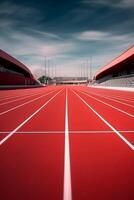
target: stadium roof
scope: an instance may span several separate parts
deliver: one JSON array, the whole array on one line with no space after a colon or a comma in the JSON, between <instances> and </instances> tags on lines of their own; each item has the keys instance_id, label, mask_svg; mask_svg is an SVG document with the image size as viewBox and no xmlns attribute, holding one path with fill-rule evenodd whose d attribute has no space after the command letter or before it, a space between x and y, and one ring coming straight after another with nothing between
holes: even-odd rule
<instances>
[{"instance_id":1,"label":"stadium roof","mask_svg":"<svg viewBox=\"0 0 134 200\"><path fill-rule=\"evenodd\" d=\"M4 51L0 49L0 58L1 58L19 67L25 71L31 74L31 71L23 64L15 58L8 54Z\"/></svg>"},{"instance_id":2,"label":"stadium roof","mask_svg":"<svg viewBox=\"0 0 134 200\"><path fill-rule=\"evenodd\" d=\"M103 67L98 70L95 75L96 80L99 76L104 75L102 74L106 72L110 69L114 69L114 68L119 66L119 64L131 57L134 56L134 45L131 47L126 51L119 56L117 57L112 61Z\"/></svg>"}]
</instances>

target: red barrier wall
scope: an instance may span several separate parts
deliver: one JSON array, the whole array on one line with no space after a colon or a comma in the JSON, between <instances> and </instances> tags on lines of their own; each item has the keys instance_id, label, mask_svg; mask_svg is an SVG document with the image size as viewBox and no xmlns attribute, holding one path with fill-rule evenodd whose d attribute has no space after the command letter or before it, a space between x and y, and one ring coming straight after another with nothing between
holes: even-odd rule
<instances>
[{"instance_id":1,"label":"red barrier wall","mask_svg":"<svg viewBox=\"0 0 134 200\"><path fill-rule=\"evenodd\" d=\"M25 77L18 74L16 74L5 72L0 72L0 85L25 85Z\"/></svg>"}]
</instances>

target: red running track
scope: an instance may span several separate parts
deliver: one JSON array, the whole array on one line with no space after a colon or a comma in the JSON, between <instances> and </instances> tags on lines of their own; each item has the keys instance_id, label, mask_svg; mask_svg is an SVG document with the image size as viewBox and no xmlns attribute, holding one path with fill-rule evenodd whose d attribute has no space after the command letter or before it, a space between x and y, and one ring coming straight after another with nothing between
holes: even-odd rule
<instances>
[{"instance_id":1,"label":"red running track","mask_svg":"<svg viewBox=\"0 0 134 200\"><path fill-rule=\"evenodd\" d=\"M134 93L132 92L109 90L78 86L54 86L50 87L4 91L0 91L0 161L1 159L0 168L0 199L3 200L88 200L129 200L134 199L134 119Z\"/></svg>"}]
</instances>

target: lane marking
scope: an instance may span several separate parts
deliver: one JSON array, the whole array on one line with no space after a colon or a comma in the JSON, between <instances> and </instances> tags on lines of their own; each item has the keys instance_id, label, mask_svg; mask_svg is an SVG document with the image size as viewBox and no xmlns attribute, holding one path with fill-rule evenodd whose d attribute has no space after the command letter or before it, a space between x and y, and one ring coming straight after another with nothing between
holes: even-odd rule
<instances>
[{"instance_id":1,"label":"lane marking","mask_svg":"<svg viewBox=\"0 0 134 200\"><path fill-rule=\"evenodd\" d=\"M16 99L14 98L19 98L30 95L31 94L32 94L34 93L32 93L28 94L24 94L16 96L15 95L13 96L4 97L0 98L0 102L3 101L5 101L7 99L14 99L12 98ZM34 94L39 94L38 93L40 94L41 92L42 91L39 92Z\"/></svg>"},{"instance_id":2,"label":"lane marking","mask_svg":"<svg viewBox=\"0 0 134 200\"><path fill-rule=\"evenodd\" d=\"M133 118L134 116L134 115L131 114L121 109L114 106L99 99L90 95L91 94L87 94L87 93L80 90L77 90L80 92L96 100L97 101L98 101L114 109L118 110L118 111L123 113Z\"/></svg>"},{"instance_id":3,"label":"lane marking","mask_svg":"<svg viewBox=\"0 0 134 200\"><path fill-rule=\"evenodd\" d=\"M127 106L134 108L134 106L120 101L118 100L112 99L112 98L101 95L98 95L92 92L90 92L90 94L95 95L99 97L104 97L102 98L108 99L112 101L114 101ZM87 93L88 93L88 92L87 91Z\"/></svg>"},{"instance_id":4,"label":"lane marking","mask_svg":"<svg viewBox=\"0 0 134 200\"><path fill-rule=\"evenodd\" d=\"M96 114L108 127L114 131L116 135L120 137L122 140L123 141L133 150L134 150L134 146L123 136L107 121L96 111L80 96L74 91L72 89L72 91L82 102Z\"/></svg>"},{"instance_id":5,"label":"lane marking","mask_svg":"<svg viewBox=\"0 0 134 200\"><path fill-rule=\"evenodd\" d=\"M132 100L128 99L130 100L126 99L125 99L121 97L122 98L118 97L115 97L111 96L113 97L107 96L103 96L105 97L109 97L109 98L121 100L126 101L132 103L134 103L134 100L130 99Z\"/></svg>"},{"instance_id":6,"label":"lane marking","mask_svg":"<svg viewBox=\"0 0 134 200\"><path fill-rule=\"evenodd\" d=\"M28 94L23 95L25 94L21 95L15 96L1 97L0 99L0 103L2 101L5 101L7 99L17 98L25 96L26 96L30 95Z\"/></svg>"},{"instance_id":7,"label":"lane marking","mask_svg":"<svg viewBox=\"0 0 134 200\"><path fill-rule=\"evenodd\" d=\"M41 96L31 100L19 105L9 109L0 113L0 116L7 113L12 111L25 105L37 100L52 93L57 91L55 90L53 91L52 91Z\"/></svg>"},{"instance_id":8,"label":"lane marking","mask_svg":"<svg viewBox=\"0 0 134 200\"><path fill-rule=\"evenodd\" d=\"M5 137L0 141L0 145L1 145L7 140L17 131L25 124L34 116L41 110L50 102L61 92L63 91L63 89L61 90L52 97L44 104L32 114L18 126Z\"/></svg>"},{"instance_id":9,"label":"lane marking","mask_svg":"<svg viewBox=\"0 0 134 200\"><path fill-rule=\"evenodd\" d=\"M91 85L93 86L89 85L86 87L93 88L103 89L110 90L114 90L112 91L117 90L121 91L119 92L125 91L130 92L134 92L134 88L126 87L122 87L108 86L102 86L98 85L97 87L97 85L95 86Z\"/></svg>"},{"instance_id":10,"label":"lane marking","mask_svg":"<svg viewBox=\"0 0 134 200\"><path fill-rule=\"evenodd\" d=\"M39 93L27 95L17 99L6 102L0 104L0 106L4 105L18 101L24 99L26 99L33 96L40 95L44 92L40 93Z\"/></svg>"},{"instance_id":11,"label":"lane marking","mask_svg":"<svg viewBox=\"0 0 134 200\"><path fill-rule=\"evenodd\" d=\"M19 134L58 134L62 133L62 134L66 132L64 131L59 131L61 130L57 131L59 130L55 131L17 131L14 133ZM73 130L68 132L71 134L72 133L96 133L94 134L100 133L104 134L109 133L114 133L114 131L112 130L105 131L101 130L95 130L97 131L93 130L94 131L90 130ZM121 130L123 131L119 130L117 130L121 133L134 133L134 130ZM0 131L0 134L7 134L10 132L8 131Z\"/></svg>"},{"instance_id":12,"label":"lane marking","mask_svg":"<svg viewBox=\"0 0 134 200\"><path fill-rule=\"evenodd\" d=\"M19 134L44 134L51 133L49 134L58 133L63 133L64 135L65 131L17 131L14 133ZM7 133L9 133L9 131L2 131L4 132L0 132L0 134Z\"/></svg>"},{"instance_id":13,"label":"lane marking","mask_svg":"<svg viewBox=\"0 0 134 200\"><path fill-rule=\"evenodd\" d=\"M65 119L65 140L64 155L64 179L63 194L63 200L72 200L72 195L71 180L71 173L70 158L70 152L69 137L68 119L68 99L67 88L66 90L66 104Z\"/></svg>"},{"instance_id":14,"label":"lane marking","mask_svg":"<svg viewBox=\"0 0 134 200\"><path fill-rule=\"evenodd\" d=\"M127 97L123 98L122 99L122 95L121 97L116 97L112 95L113 96L102 95L104 94L100 95L97 95L96 94L92 92L92 94L96 95L96 96L107 97L112 99L116 99L126 101L132 103L134 103L134 99L133 98L129 99L131 98L125 98ZM131 104L130 103L130 105L131 105Z\"/></svg>"},{"instance_id":15,"label":"lane marking","mask_svg":"<svg viewBox=\"0 0 134 200\"><path fill-rule=\"evenodd\" d=\"M122 97L122 93L120 94L120 96L114 94L114 95L112 94L112 96L109 96L109 94L101 94L100 96L105 96L111 98L121 99L121 100L129 101L131 102L134 103L134 98L131 97L130 99L129 97L126 97L126 95L124 96L124 93ZM118 91L118 93L123 91ZM93 91L92 94L95 94L96 95ZM111 92L111 91L110 91ZM132 93L131 94L132 94ZM99 96L99 95L98 95ZM107 96L108 95L108 96Z\"/></svg>"}]
</instances>

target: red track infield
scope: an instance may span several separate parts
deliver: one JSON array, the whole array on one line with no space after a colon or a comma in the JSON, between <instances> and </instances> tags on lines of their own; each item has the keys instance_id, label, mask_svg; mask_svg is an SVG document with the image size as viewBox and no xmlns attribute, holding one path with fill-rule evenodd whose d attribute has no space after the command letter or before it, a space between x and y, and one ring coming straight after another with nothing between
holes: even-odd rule
<instances>
[{"instance_id":1,"label":"red track infield","mask_svg":"<svg viewBox=\"0 0 134 200\"><path fill-rule=\"evenodd\" d=\"M134 104L134 92L130 92L87 87L81 86L53 86L49 87L0 91L0 182L0 199L3 200L94 200L134 200Z\"/></svg>"}]
</instances>

